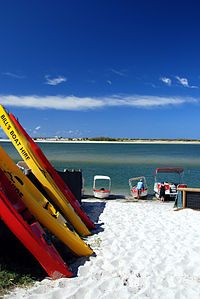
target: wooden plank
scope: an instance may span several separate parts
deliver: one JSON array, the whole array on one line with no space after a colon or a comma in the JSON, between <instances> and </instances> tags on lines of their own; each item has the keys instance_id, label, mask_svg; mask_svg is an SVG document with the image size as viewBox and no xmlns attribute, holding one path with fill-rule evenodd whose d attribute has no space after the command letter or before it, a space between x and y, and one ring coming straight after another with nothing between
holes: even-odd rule
<instances>
[{"instance_id":1,"label":"wooden plank","mask_svg":"<svg viewBox=\"0 0 200 299\"><path fill-rule=\"evenodd\" d=\"M200 192L200 188L177 188L178 191L185 191L188 192L186 191L191 192Z\"/></svg>"},{"instance_id":2,"label":"wooden plank","mask_svg":"<svg viewBox=\"0 0 200 299\"><path fill-rule=\"evenodd\" d=\"M186 192L187 191L183 190L183 195L182 199L183 203L183 209L187 208L186 207Z\"/></svg>"}]
</instances>

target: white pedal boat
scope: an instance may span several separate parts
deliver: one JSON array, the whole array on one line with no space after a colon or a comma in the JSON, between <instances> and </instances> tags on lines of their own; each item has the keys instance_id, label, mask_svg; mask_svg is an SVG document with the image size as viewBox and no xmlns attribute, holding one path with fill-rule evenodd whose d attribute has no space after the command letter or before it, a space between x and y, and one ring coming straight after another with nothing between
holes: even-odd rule
<instances>
[{"instance_id":1,"label":"white pedal boat","mask_svg":"<svg viewBox=\"0 0 200 299\"><path fill-rule=\"evenodd\" d=\"M109 176L97 175L94 176L93 187L93 193L94 197L99 198L108 198L110 196L111 186L111 180Z\"/></svg>"}]
</instances>

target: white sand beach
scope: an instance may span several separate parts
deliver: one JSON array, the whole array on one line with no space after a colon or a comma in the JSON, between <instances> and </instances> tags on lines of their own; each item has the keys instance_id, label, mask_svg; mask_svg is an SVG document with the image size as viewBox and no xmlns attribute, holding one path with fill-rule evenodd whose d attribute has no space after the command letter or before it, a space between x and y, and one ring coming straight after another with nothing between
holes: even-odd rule
<instances>
[{"instance_id":1,"label":"white sand beach","mask_svg":"<svg viewBox=\"0 0 200 299\"><path fill-rule=\"evenodd\" d=\"M47 138L43 139L38 138L35 142L40 143L75 143L98 144L200 144L200 141L196 140L187 141L177 140L154 140L155 139L149 140L140 140L120 141L103 141L79 140L70 140L60 139L58 140L53 138L45 139ZM9 139L0 139L0 142L11 142L11 140Z\"/></svg>"},{"instance_id":2,"label":"white sand beach","mask_svg":"<svg viewBox=\"0 0 200 299\"><path fill-rule=\"evenodd\" d=\"M80 258L70 267L75 277L59 279L55 281L48 279L38 282L32 287L25 289L16 289L5 298L48 299L80 299L90 299L155 298L172 299L193 298L200 298L200 212L189 209L174 211L172 202L146 201L130 202L123 200L111 200L106 202L98 200L84 200L83 205L88 214L97 224L97 230L86 240L94 250L96 255L86 258Z\"/></svg>"}]
</instances>

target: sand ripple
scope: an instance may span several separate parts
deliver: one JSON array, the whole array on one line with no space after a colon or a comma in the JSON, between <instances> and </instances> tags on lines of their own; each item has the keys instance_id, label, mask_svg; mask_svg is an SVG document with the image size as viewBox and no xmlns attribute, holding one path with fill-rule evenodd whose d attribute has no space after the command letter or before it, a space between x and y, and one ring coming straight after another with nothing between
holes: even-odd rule
<instances>
[{"instance_id":1,"label":"sand ripple","mask_svg":"<svg viewBox=\"0 0 200 299\"><path fill-rule=\"evenodd\" d=\"M81 265L78 266L78 270L77 277L71 278L64 278L54 281L46 279L41 282L37 282L33 287L26 289L18 289L10 294L7 298L54 299L81 299L98 299L149 298L177 299L187 298L200 299L200 212L187 209L177 212L173 211L173 203L147 202L143 201L139 202L130 202L108 201L103 212L100 216L98 223L101 224L101 229L98 234L95 234L88 238L88 242L95 251L96 256L92 256Z\"/></svg>"}]
</instances>

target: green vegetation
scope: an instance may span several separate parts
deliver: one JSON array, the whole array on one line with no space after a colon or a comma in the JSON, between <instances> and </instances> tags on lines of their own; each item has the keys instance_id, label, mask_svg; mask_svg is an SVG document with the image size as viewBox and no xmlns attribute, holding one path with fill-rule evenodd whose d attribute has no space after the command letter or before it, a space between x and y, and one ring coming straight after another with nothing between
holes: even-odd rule
<instances>
[{"instance_id":1,"label":"green vegetation","mask_svg":"<svg viewBox=\"0 0 200 299\"><path fill-rule=\"evenodd\" d=\"M95 141L108 141L129 142L146 141L146 142L157 141L164 141L171 142L176 141L193 142L197 141L199 142L200 140L193 139L181 138L172 139L164 138L157 139L149 138L115 138L107 137L99 136L101 137L85 138L84 139L84 140ZM80 140L81 140L81 138L77 139Z\"/></svg>"},{"instance_id":2,"label":"green vegetation","mask_svg":"<svg viewBox=\"0 0 200 299\"><path fill-rule=\"evenodd\" d=\"M100 137L87 138L89 139L87 140L94 141L118 141L118 138L114 138L100 136Z\"/></svg>"},{"instance_id":3,"label":"green vegetation","mask_svg":"<svg viewBox=\"0 0 200 299\"><path fill-rule=\"evenodd\" d=\"M27 286L33 284L36 280L40 280L47 276L44 270L33 256L13 234L1 220L0 222L0 236L1 240L0 253L0 296L2 296L7 292L16 287L22 287Z\"/></svg>"},{"instance_id":4,"label":"green vegetation","mask_svg":"<svg viewBox=\"0 0 200 299\"><path fill-rule=\"evenodd\" d=\"M5 269L0 271L0 297L1 297L13 288L18 287L24 287L30 285L32 285L34 281L34 278L31 277L31 275L21 275L18 273L8 271L10 270Z\"/></svg>"}]
</instances>

